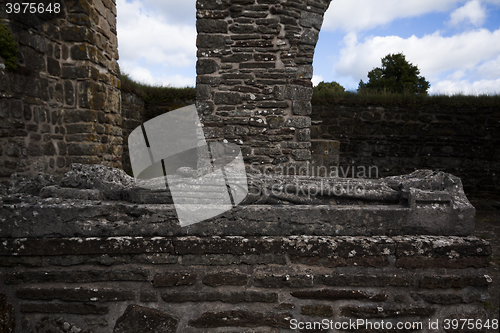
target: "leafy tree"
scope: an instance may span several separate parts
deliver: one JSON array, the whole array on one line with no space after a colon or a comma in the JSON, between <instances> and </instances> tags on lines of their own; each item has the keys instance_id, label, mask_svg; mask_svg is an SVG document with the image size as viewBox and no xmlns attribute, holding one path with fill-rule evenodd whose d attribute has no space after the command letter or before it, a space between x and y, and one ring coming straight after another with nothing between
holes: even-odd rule
<instances>
[{"instance_id":1,"label":"leafy tree","mask_svg":"<svg viewBox=\"0 0 500 333\"><path fill-rule=\"evenodd\" d=\"M338 83L334 81L332 82L326 83L323 81L313 88L314 93L329 94L340 94L344 92L345 88Z\"/></svg>"},{"instance_id":2,"label":"leafy tree","mask_svg":"<svg viewBox=\"0 0 500 333\"><path fill-rule=\"evenodd\" d=\"M384 91L392 93L426 94L431 84L423 77L418 75L421 73L418 67L408 62L403 53L398 53L396 54L389 54L381 59L382 63L382 68L376 67L367 74L369 79L367 83L365 83L361 80L358 87L358 92L379 92Z\"/></svg>"},{"instance_id":3,"label":"leafy tree","mask_svg":"<svg viewBox=\"0 0 500 333\"><path fill-rule=\"evenodd\" d=\"M331 103L336 102L344 96L345 88L336 82L332 82L326 83L323 81L313 88L312 104L327 104Z\"/></svg>"}]
</instances>

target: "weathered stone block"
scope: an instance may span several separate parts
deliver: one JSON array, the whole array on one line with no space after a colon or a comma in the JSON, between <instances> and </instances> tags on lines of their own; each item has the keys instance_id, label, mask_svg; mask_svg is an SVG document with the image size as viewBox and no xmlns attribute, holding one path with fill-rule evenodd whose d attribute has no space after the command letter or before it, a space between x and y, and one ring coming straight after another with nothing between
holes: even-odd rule
<instances>
[{"instance_id":1,"label":"weathered stone block","mask_svg":"<svg viewBox=\"0 0 500 333\"><path fill-rule=\"evenodd\" d=\"M269 116L267 117L266 118L268 125L269 123L269 128L272 129L281 128L284 124L285 122L284 117L280 116Z\"/></svg>"},{"instance_id":2,"label":"weathered stone block","mask_svg":"<svg viewBox=\"0 0 500 333\"><path fill-rule=\"evenodd\" d=\"M273 62L248 62L246 63L241 63L239 66L240 69L269 69L277 67L275 66L277 65Z\"/></svg>"},{"instance_id":3,"label":"weathered stone block","mask_svg":"<svg viewBox=\"0 0 500 333\"><path fill-rule=\"evenodd\" d=\"M196 15L198 19L222 19L228 16L229 12L225 10L205 10L201 9L203 10L198 10Z\"/></svg>"},{"instance_id":4,"label":"weathered stone block","mask_svg":"<svg viewBox=\"0 0 500 333\"><path fill-rule=\"evenodd\" d=\"M197 75L210 74L214 73L219 70L219 66L217 62L215 60L211 59L199 59L197 62L196 67Z\"/></svg>"},{"instance_id":5,"label":"weathered stone block","mask_svg":"<svg viewBox=\"0 0 500 333\"><path fill-rule=\"evenodd\" d=\"M214 98L214 103L217 104L223 104L236 105L241 103L242 102L242 98L240 94L236 92L216 92Z\"/></svg>"},{"instance_id":6,"label":"weathered stone block","mask_svg":"<svg viewBox=\"0 0 500 333\"><path fill-rule=\"evenodd\" d=\"M228 31L228 24L226 21L213 19L198 19L196 23L197 31L199 33L227 33Z\"/></svg>"},{"instance_id":7,"label":"weathered stone block","mask_svg":"<svg viewBox=\"0 0 500 333\"><path fill-rule=\"evenodd\" d=\"M229 31L236 34L250 34L255 32L256 31L256 27L254 25L250 24L241 24L238 23L234 24L229 27Z\"/></svg>"},{"instance_id":8,"label":"weathered stone block","mask_svg":"<svg viewBox=\"0 0 500 333\"><path fill-rule=\"evenodd\" d=\"M311 159L311 154L310 150L306 149L296 149L291 151L293 158L297 161L307 161Z\"/></svg>"},{"instance_id":9,"label":"weathered stone block","mask_svg":"<svg viewBox=\"0 0 500 333\"><path fill-rule=\"evenodd\" d=\"M117 320L112 333L135 333L139 332L150 333L173 333L177 332L178 320L164 312L154 309L143 307L136 305L129 305L121 317Z\"/></svg>"},{"instance_id":10,"label":"weathered stone block","mask_svg":"<svg viewBox=\"0 0 500 333\"><path fill-rule=\"evenodd\" d=\"M86 66L63 66L61 72L62 73L61 77L65 79L76 79L89 78L91 75L91 71L90 67Z\"/></svg>"},{"instance_id":11,"label":"weathered stone block","mask_svg":"<svg viewBox=\"0 0 500 333\"><path fill-rule=\"evenodd\" d=\"M16 322L14 314L14 307L7 302L7 298L4 294L0 294L0 331L3 333L14 333L15 331Z\"/></svg>"},{"instance_id":12,"label":"weathered stone block","mask_svg":"<svg viewBox=\"0 0 500 333\"><path fill-rule=\"evenodd\" d=\"M308 117L292 117L286 120L285 126L297 128L301 129L304 128L309 128L311 125L311 119Z\"/></svg>"},{"instance_id":13,"label":"weathered stone block","mask_svg":"<svg viewBox=\"0 0 500 333\"><path fill-rule=\"evenodd\" d=\"M203 284L213 287L224 286L243 286L247 284L248 278L245 274L241 274L229 272L227 273L219 273L211 274L204 276L202 280Z\"/></svg>"},{"instance_id":14,"label":"weathered stone block","mask_svg":"<svg viewBox=\"0 0 500 333\"><path fill-rule=\"evenodd\" d=\"M20 51L25 57L25 65L29 68L36 70L44 71L46 68L45 60L43 54L40 53L36 51L29 47L20 47Z\"/></svg>"},{"instance_id":15,"label":"weathered stone block","mask_svg":"<svg viewBox=\"0 0 500 333\"><path fill-rule=\"evenodd\" d=\"M181 272L177 273L168 273L155 275L153 282L154 287L158 288L161 287L166 287L181 286L192 285L196 283L197 279L197 274L192 272Z\"/></svg>"},{"instance_id":16,"label":"weathered stone block","mask_svg":"<svg viewBox=\"0 0 500 333\"><path fill-rule=\"evenodd\" d=\"M257 287L272 288L282 288L286 287L293 288L312 287L314 284L314 276L311 274L290 274L276 275L271 272L259 271L254 274L252 284Z\"/></svg>"},{"instance_id":17,"label":"weathered stone block","mask_svg":"<svg viewBox=\"0 0 500 333\"><path fill-rule=\"evenodd\" d=\"M200 49L207 48L209 49L220 48L224 47L226 43L226 39L224 35L208 34L198 34L197 41L197 47Z\"/></svg>"},{"instance_id":18,"label":"weathered stone block","mask_svg":"<svg viewBox=\"0 0 500 333\"><path fill-rule=\"evenodd\" d=\"M84 283L95 282L118 281L148 281L149 276L149 272L144 269L114 270L106 270L92 269L90 270L56 271L57 270L30 271L20 271L5 276L4 279L5 284L10 285L15 285L31 283L46 283L50 282L61 283Z\"/></svg>"},{"instance_id":19,"label":"weathered stone block","mask_svg":"<svg viewBox=\"0 0 500 333\"><path fill-rule=\"evenodd\" d=\"M253 58L253 54L249 53L236 53L234 54L222 57L221 61L224 63L239 63L252 60ZM225 79L231 78L229 79L251 79L252 77L251 75L245 74L247 75L239 74L225 74L221 77Z\"/></svg>"},{"instance_id":20,"label":"weathered stone block","mask_svg":"<svg viewBox=\"0 0 500 333\"><path fill-rule=\"evenodd\" d=\"M413 281L412 277L393 274L395 275L382 274L378 275L370 274L337 274L329 274L318 277L322 284L330 286L349 286L353 287L355 286L366 287L370 286L375 287L385 287L389 286L402 287L407 287L412 285Z\"/></svg>"},{"instance_id":21,"label":"weathered stone block","mask_svg":"<svg viewBox=\"0 0 500 333\"><path fill-rule=\"evenodd\" d=\"M308 299L327 300L331 301L340 300L354 300L352 299L361 300L368 300L376 302L383 302L387 300L388 296L385 294L370 294L363 291L355 290L340 290L322 289L324 290L302 291L291 292L291 296L301 299Z\"/></svg>"},{"instance_id":22,"label":"weathered stone block","mask_svg":"<svg viewBox=\"0 0 500 333\"><path fill-rule=\"evenodd\" d=\"M428 289L443 288L464 288L468 286L480 287L483 286L488 286L488 280L486 276L455 276L426 276L421 278L419 282L419 287Z\"/></svg>"},{"instance_id":23,"label":"weathered stone block","mask_svg":"<svg viewBox=\"0 0 500 333\"><path fill-rule=\"evenodd\" d=\"M79 156L95 156L100 148L100 145L93 143L72 143L68 144L68 155Z\"/></svg>"},{"instance_id":24,"label":"weathered stone block","mask_svg":"<svg viewBox=\"0 0 500 333\"><path fill-rule=\"evenodd\" d=\"M100 302L121 301L135 299L135 294L131 291L104 289L64 288L49 288L45 289L39 288L26 288L22 289L17 289L16 296L21 299L34 300L54 300L71 301L94 302Z\"/></svg>"},{"instance_id":25,"label":"weathered stone block","mask_svg":"<svg viewBox=\"0 0 500 333\"><path fill-rule=\"evenodd\" d=\"M306 305L301 307L301 314L309 316L322 317L332 317L333 315L333 309L331 306L321 305Z\"/></svg>"},{"instance_id":26,"label":"weathered stone block","mask_svg":"<svg viewBox=\"0 0 500 333\"><path fill-rule=\"evenodd\" d=\"M292 103L292 113L295 115L308 116L312 114L312 105L310 101L298 100L293 100Z\"/></svg>"},{"instance_id":27,"label":"weathered stone block","mask_svg":"<svg viewBox=\"0 0 500 333\"><path fill-rule=\"evenodd\" d=\"M60 35L63 40L69 42L87 42L92 44L96 44L95 36L91 30L83 26L70 26L66 27L62 27L60 30Z\"/></svg>"},{"instance_id":28,"label":"weathered stone block","mask_svg":"<svg viewBox=\"0 0 500 333\"><path fill-rule=\"evenodd\" d=\"M410 317L420 317L422 318L429 317L435 314L436 309L431 307L414 307L410 306L404 307L382 307L382 311L380 311L380 307L366 306L344 306L340 309L342 315L347 317L362 318L387 318Z\"/></svg>"},{"instance_id":29,"label":"weathered stone block","mask_svg":"<svg viewBox=\"0 0 500 333\"><path fill-rule=\"evenodd\" d=\"M311 140L310 129L308 128L304 128L306 129L301 129L297 131L297 141L302 142L307 142Z\"/></svg>"},{"instance_id":30,"label":"weathered stone block","mask_svg":"<svg viewBox=\"0 0 500 333\"><path fill-rule=\"evenodd\" d=\"M104 93L103 88L100 84L90 81L86 81L78 84L78 104L80 108L100 109L104 109L106 100L105 95L105 91Z\"/></svg>"},{"instance_id":31,"label":"weathered stone block","mask_svg":"<svg viewBox=\"0 0 500 333\"><path fill-rule=\"evenodd\" d=\"M289 320L293 317L288 313L264 313L252 312L241 310L232 310L234 311L211 312L205 312L200 318L189 321L189 326L203 328L224 327L228 326L239 327L253 327L266 326L289 329L290 325Z\"/></svg>"},{"instance_id":32,"label":"weathered stone block","mask_svg":"<svg viewBox=\"0 0 500 333\"><path fill-rule=\"evenodd\" d=\"M186 291L184 292L170 292L162 293L161 297L166 302L176 303L191 302L226 302L230 303L253 302L274 303L278 301L278 294L271 292L239 291L233 292L198 292Z\"/></svg>"},{"instance_id":33,"label":"weathered stone block","mask_svg":"<svg viewBox=\"0 0 500 333\"><path fill-rule=\"evenodd\" d=\"M61 314L92 315L104 315L109 312L108 307L85 303L86 304L76 303L21 303L20 310L21 308L21 312L28 313L34 313Z\"/></svg>"}]
</instances>

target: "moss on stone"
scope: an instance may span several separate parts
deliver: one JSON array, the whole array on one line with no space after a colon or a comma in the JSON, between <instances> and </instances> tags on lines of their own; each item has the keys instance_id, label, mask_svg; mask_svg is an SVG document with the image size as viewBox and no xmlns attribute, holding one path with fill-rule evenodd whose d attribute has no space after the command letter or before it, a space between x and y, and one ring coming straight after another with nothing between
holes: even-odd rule
<instances>
[{"instance_id":1,"label":"moss on stone","mask_svg":"<svg viewBox=\"0 0 500 333\"><path fill-rule=\"evenodd\" d=\"M17 68L16 61L17 63L18 46L12 34L9 30L4 24L0 22L0 56L5 59L5 68L12 70L16 70Z\"/></svg>"}]
</instances>

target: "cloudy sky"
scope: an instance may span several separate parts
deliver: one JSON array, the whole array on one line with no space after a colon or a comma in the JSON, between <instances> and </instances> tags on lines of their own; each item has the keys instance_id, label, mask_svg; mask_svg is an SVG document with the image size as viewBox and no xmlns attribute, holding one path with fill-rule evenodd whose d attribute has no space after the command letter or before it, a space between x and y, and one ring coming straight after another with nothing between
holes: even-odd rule
<instances>
[{"instance_id":1,"label":"cloudy sky","mask_svg":"<svg viewBox=\"0 0 500 333\"><path fill-rule=\"evenodd\" d=\"M314 59L314 74L313 83L336 81L349 90L356 90L360 79L366 81L368 71L381 65L380 59L389 53L404 52L408 61L419 67L421 73L431 84L430 93L449 94L461 93L468 94L487 94L500 93L500 0L333 0L326 14ZM121 70L139 81L152 84L176 86L194 86L196 55L195 0L117 0L118 14L118 33Z\"/></svg>"}]
</instances>

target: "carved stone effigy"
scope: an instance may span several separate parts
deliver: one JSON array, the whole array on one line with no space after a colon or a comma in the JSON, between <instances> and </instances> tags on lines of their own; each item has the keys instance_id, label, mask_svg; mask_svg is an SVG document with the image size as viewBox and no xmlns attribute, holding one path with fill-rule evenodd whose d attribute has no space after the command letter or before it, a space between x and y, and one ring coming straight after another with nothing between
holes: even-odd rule
<instances>
[{"instance_id":1,"label":"carved stone effigy","mask_svg":"<svg viewBox=\"0 0 500 333\"><path fill-rule=\"evenodd\" d=\"M474 228L475 209L466 198L459 178L445 173L422 170L408 175L378 179L323 178L279 176L270 177L254 175L249 178L249 194L241 205L226 213L192 226L187 230L179 226L171 195L162 178L136 181L121 170L97 165L74 165L59 183L47 176L40 176L37 181L18 180L14 176L11 192L24 192L41 197L36 199L24 199L38 204L6 209L0 213L3 222L0 237L21 237L26 233L34 237L50 237L59 233L62 228L67 229L69 233L88 236L143 235L177 235L263 236L267 233L293 235L305 234L324 235L384 235L388 236L408 234L469 236ZM86 230L87 220L103 214L103 210L113 218L96 221L94 228ZM124 221L133 221L142 225L140 233L129 225ZM68 221L67 213L73 209L77 211L85 210L85 214L76 214ZM40 219L52 222L42 228L35 222ZM203 183L196 182L196 190L203 192ZM16 194L12 194L3 200L15 200ZM31 214L35 207L41 210L35 215ZM136 217L138 209L144 213ZM20 222L17 216L23 216ZM184 176L178 175L179 180Z\"/></svg>"}]
</instances>

